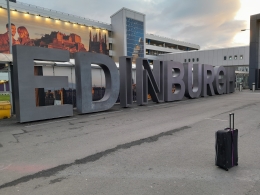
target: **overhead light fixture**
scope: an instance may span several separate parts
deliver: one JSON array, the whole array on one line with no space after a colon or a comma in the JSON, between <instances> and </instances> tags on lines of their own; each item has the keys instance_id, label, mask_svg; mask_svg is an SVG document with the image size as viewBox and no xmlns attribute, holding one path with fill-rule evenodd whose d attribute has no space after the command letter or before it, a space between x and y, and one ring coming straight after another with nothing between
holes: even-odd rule
<instances>
[{"instance_id":1,"label":"overhead light fixture","mask_svg":"<svg viewBox=\"0 0 260 195\"><path fill-rule=\"evenodd\" d=\"M244 31L249 30L251 29L243 29L240 31Z\"/></svg>"}]
</instances>

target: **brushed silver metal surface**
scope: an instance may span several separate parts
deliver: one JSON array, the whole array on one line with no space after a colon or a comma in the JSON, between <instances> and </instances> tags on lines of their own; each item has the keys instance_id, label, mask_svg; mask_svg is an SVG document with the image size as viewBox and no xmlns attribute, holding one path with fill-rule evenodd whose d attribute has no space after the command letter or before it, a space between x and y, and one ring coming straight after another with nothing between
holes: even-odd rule
<instances>
[{"instance_id":1,"label":"brushed silver metal surface","mask_svg":"<svg viewBox=\"0 0 260 195\"><path fill-rule=\"evenodd\" d=\"M120 84L119 79L119 73L117 67L115 63L109 56L102 54L87 52L79 52L75 54L75 62L76 84L76 89L77 109L81 114L88 113L97 112L107 110L111 108L115 103L118 97ZM101 100L97 101L92 101L92 81L91 68L91 64L96 64L100 66L103 70L105 75L105 79L106 87L104 96Z\"/></svg>"},{"instance_id":2,"label":"brushed silver metal surface","mask_svg":"<svg viewBox=\"0 0 260 195\"><path fill-rule=\"evenodd\" d=\"M68 87L68 76L34 76L34 60L52 61L61 62L65 62L69 61L69 52L64 50L42 48L29 46L15 45L13 48L13 60L14 82L15 100L16 114L16 118L20 123L25 122L41 120L69 116L73 116L73 110L72 105L62 105L48 106L36 107L35 88L59 88Z\"/></svg>"}]
</instances>

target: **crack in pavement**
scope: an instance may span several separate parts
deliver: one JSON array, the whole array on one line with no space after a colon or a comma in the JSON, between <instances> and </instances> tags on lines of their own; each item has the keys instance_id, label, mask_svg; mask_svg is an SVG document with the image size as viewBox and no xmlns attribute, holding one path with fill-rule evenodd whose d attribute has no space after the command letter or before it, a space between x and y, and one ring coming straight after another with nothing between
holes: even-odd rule
<instances>
[{"instance_id":1,"label":"crack in pavement","mask_svg":"<svg viewBox=\"0 0 260 195\"><path fill-rule=\"evenodd\" d=\"M53 184L59 182L60 182L65 179L68 179L65 177L60 177L62 178L58 178L50 181L49 184Z\"/></svg>"},{"instance_id":2,"label":"crack in pavement","mask_svg":"<svg viewBox=\"0 0 260 195\"><path fill-rule=\"evenodd\" d=\"M235 108L231 110L218 114L214 116L214 117L222 115L222 114L231 113L235 111L243 109L247 107L249 107L255 105L257 105L255 104L260 102L256 102L254 103L247 104L237 108Z\"/></svg>"},{"instance_id":3,"label":"crack in pavement","mask_svg":"<svg viewBox=\"0 0 260 195\"><path fill-rule=\"evenodd\" d=\"M15 136L20 134L12 134L15 139L16 139L16 143L20 143L18 138L19 137Z\"/></svg>"},{"instance_id":4,"label":"crack in pavement","mask_svg":"<svg viewBox=\"0 0 260 195\"><path fill-rule=\"evenodd\" d=\"M4 184L0 185L0 189L15 186L21 183L24 183L37 178L46 178L54 175L61 171L62 171L74 165L85 164L96 161L100 159L121 149L128 149L134 146L136 146L140 145L144 143L150 143L158 141L161 137L173 135L173 133L179 132L179 131L191 128L190 126L185 126L178 128L165 132L160 133L149 137L138 140L123 144L118 145L115 147L86 157L81 159L76 160L72 163L60 165L49 169L38 172L34 174L28 175Z\"/></svg>"},{"instance_id":5,"label":"crack in pavement","mask_svg":"<svg viewBox=\"0 0 260 195\"><path fill-rule=\"evenodd\" d=\"M16 143L20 143L19 139L18 138L19 135L22 135L28 133L26 130L22 129L20 129L24 132L20 133L16 133L12 134L15 139L16 139Z\"/></svg>"},{"instance_id":6,"label":"crack in pavement","mask_svg":"<svg viewBox=\"0 0 260 195\"><path fill-rule=\"evenodd\" d=\"M81 126L79 127L74 127L68 129L70 130L74 130L83 128L85 126Z\"/></svg>"}]
</instances>

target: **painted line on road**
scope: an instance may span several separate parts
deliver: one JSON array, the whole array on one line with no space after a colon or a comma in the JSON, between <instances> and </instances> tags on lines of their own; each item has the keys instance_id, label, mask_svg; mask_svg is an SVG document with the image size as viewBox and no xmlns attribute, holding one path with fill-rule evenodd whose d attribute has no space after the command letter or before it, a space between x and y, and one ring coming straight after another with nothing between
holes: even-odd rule
<instances>
[{"instance_id":1,"label":"painted line on road","mask_svg":"<svg viewBox=\"0 0 260 195\"><path fill-rule=\"evenodd\" d=\"M64 122L77 119L78 118L71 118L73 119L62 120L50 122L38 124L32 125L28 125L24 127L26 128L38 126L49 124L60 122ZM100 116L104 115L116 113L126 111L124 110L121 110L117 111L104 113L92 115L88 116L90 117ZM167 105L165 102L164 104L160 104L151 106L145 106L150 108L154 107L165 106ZM173 104L177 104L188 101L190 100L182 100L184 101L174 102L173 103ZM139 107L141 108L134 108L130 109L130 111L135 110L137 110L144 107Z\"/></svg>"},{"instance_id":2,"label":"painted line on road","mask_svg":"<svg viewBox=\"0 0 260 195\"><path fill-rule=\"evenodd\" d=\"M164 104L159 104L159 105L147 106L148 107L156 107L166 105Z\"/></svg>"},{"instance_id":3,"label":"painted line on road","mask_svg":"<svg viewBox=\"0 0 260 195\"><path fill-rule=\"evenodd\" d=\"M38 124L33 125L29 125L25 126L26 128L31 127L39 126L49 124L60 122L68 121L77 119L78 118L73 118L71 119L61 120L50 122Z\"/></svg>"},{"instance_id":4,"label":"painted line on road","mask_svg":"<svg viewBox=\"0 0 260 195\"><path fill-rule=\"evenodd\" d=\"M145 106L143 107L133 108L129 110L136 110L142 108L149 108L156 107L165 106L169 105L167 106L174 104L178 104L183 103L191 100L189 99L187 99L185 100L173 102L160 103L157 105ZM194 99L191 101L198 101L201 99ZM169 103L171 104L168 104Z\"/></svg>"},{"instance_id":5,"label":"painted line on road","mask_svg":"<svg viewBox=\"0 0 260 195\"><path fill-rule=\"evenodd\" d=\"M6 169L12 165L13 164L9 164L9 165L1 169L0 170L1 171L5 169Z\"/></svg>"},{"instance_id":6,"label":"painted line on road","mask_svg":"<svg viewBox=\"0 0 260 195\"><path fill-rule=\"evenodd\" d=\"M216 119L208 118L204 118L210 120L225 121L229 121L228 120Z\"/></svg>"},{"instance_id":7,"label":"painted line on road","mask_svg":"<svg viewBox=\"0 0 260 195\"><path fill-rule=\"evenodd\" d=\"M249 94L252 95L250 94L256 95L260 95L260 93L258 92L254 92L250 93L241 93L244 94Z\"/></svg>"},{"instance_id":8,"label":"painted line on road","mask_svg":"<svg viewBox=\"0 0 260 195\"><path fill-rule=\"evenodd\" d=\"M130 109L130 111L135 110L141 109L139 108L132 108L134 109Z\"/></svg>"},{"instance_id":9,"label":"painted line on road","mask_svg":"<svg viewBox=\"0 0 260 195\"><path fill-rule=\"evenodd\" d=\"M25 126L26 128L38 126L49 124L61 122L64 122L74 120L78 118L71 118L73 119L62 120L50 122L38 124L33 125L29 125ZM88 116L90 117L93 117L98 116L105 115L113 113L121 112L124 110L120 110L120 111L109 112L100 114L92 115Z\"/></svg>"},{"instance_id":10,"label":"painted line on road","mask_svg":"<svg viewBox=\"0 0 260 195\"><path fill-rule=\"evenodd\" d=\"M175 104L181 103L179 102L169 102L157 105L147 106L148 107L153 107L164 106ZM187 101L188 100L184 100L183 102ZM167 104L169 103L170 104Z\"/></svg>"},{"instance_id":11,"label":"painted line on road","mask_svg":"<svg viewBox=\"0 0 260 195\"><path fill-rule=\"evenodd\" d=\"M183 103L191 100L189 99L185 100L184 100L173 102L167 102L171 104L169 104L165 103L157 105L149 106L146 107L151 107L164 106L175 104L178 104ZM197 101L201 99L199 99L194 99L191 101Z\"/></svg>"},{"instance_id":12,"label":"painted line on road","mask_svg":"<svg viewBox=\"0 0 260 195\"><path fill-rule=\"evenodd\" d=\"M98 114L88 116L91 117L100 116L109 114L113 113L112 114L114 113L123 112L123 110L119 110L119 111L110 112Z\"/></svg>"}]
</instances>

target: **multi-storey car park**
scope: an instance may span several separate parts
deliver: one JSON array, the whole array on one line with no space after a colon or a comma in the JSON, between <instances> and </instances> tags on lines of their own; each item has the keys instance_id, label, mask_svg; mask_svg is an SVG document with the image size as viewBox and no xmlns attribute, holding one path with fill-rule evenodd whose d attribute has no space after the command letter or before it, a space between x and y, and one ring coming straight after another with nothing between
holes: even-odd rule
<instances>
[{"instance_id":1,"label":"multi-storey car park","mask_svg":"<svg viewBox=\"0 0 260 195\"><path fill-rule=\"evenodd\" d=\"M118 66L119 56L131 56L134 64L137 57L142 57L147 58L152 66L154 60L172 60L184 63L193 63L210 64L216 66L233 66L237 67L237 81L243 81L246 88L247 83L249 60L249 46L225 48L221 49L205 50L201 50L199 45L147 33L146 30L146 21L145 14L141 13L125 8L121 9L112 15L110 24L45 8L40 7L19 2L14 3L10 1L11 18L11 22L15 24L17 32L14 38L15 42L20 40L20 44L25 44L34 46L69 50L71 54L71 60L67 63L43 62L35 61L35 66L42 67L38 74L49 75L61 75L68 76L69 80L69 88L67 89L69 96L73 96L75 87L75 76L73 53L80 51L84 51L100 53L110 56ZM93 65L92 74L93 75L92 82L95 99L101 98L105 87L104 76L103 72L97 65ZM9 64L12 64L12 56L9 52L8 47L2 42L0 34L0 71L6 72ZM6 0L0 0L0 10L1 20L0 33L6 34L7 12ZM6 73L1 73L0 78L1 82L0 87L0 91L9 91L8 83L5 83L6 77ZM24 29L18 27L25 27L30 35L30 41L23 41L20 37L19 30ZM45 89L46 94L51 91L54 95L58 89ZM133 70L133 83L135 83L135 70Z\"/></svg>"}]
</instances>

